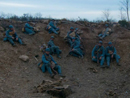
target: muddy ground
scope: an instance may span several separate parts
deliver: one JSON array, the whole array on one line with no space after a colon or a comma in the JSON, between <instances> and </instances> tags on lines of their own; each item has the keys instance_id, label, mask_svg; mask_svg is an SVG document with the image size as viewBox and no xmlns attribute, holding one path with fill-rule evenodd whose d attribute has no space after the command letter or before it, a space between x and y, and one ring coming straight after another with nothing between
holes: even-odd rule
<instances>
[{"instance_id":1,"label":"muddy ground","mask_svg":"<svg viewBox=\"0 0 130 98\"><path fill-rule=\"evenodd\" d=\"M67 76L64 80L66 81L66 84L70 85L74 93L66 98L130 98L130 61L129 63L130 57L130 31L118 26L112 28L114 32L109 36L102 41L105 48L107 46L107 42L111 41L115 43L116 42L115 46L117 50L117 52L121 57L120 62L121 66L117 66L115 61L111 63L111 66L108 70L107 68L103 69L101 68L91 61L91 52L93 48L99 40L96 36L97 36L98 32L102 30L103 26L99 27L101 28L95 27L94 30L96 32L92 32L90 28L84 25L75 24L74 22L70 23L63 23L58 25L61 30L61 34L58 36L53 34L49 34L44 29L46 24L39 22L35 25L40 27L40 32L32 36L24 34L21 30L24 25L24 23L5 21L0 21L0 26L6 28L10 23L14 26L18 34L27 45L28 46L22 46L16 42L17 47L12 47L9 42L3 42L3 38L2 36L3 32L0 33L0 98L54 98L46 93L34 93L33 91L35 86L37 86L44 80L50 80L54 81L59 79L58 75L55 79L50 79L48 72L44 73L41 72L37 65L41 60L42 54L39 49L40 45L49 41L51 35L55 35L55 44L61 48L62 52L62 59L57 59L55 55L54 58L62 68L62 73ZM64 37L71 26L80 28L84 33L81 35L83 43L85 47L85 58L81 59L69 56L70 57L65 57L68 53L70 48L65 42L63 37ZM19 59L19 56L24 54L30 57L29 62L24 62ZM34 57L35 55L39 55L38 60L40 61L36 61ZM93 73L93 69L97 69L97 73ZM104 65L106 65L106 61L105 63Z\"/></svg>"}]
</instances>

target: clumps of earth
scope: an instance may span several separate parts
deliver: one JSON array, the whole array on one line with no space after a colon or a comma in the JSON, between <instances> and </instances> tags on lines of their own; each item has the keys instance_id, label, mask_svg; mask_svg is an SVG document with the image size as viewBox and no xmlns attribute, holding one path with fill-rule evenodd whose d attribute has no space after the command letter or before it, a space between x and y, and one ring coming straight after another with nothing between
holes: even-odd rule
<instances>
[{"instance_id":1,"label":"clumps of earth","mask_svg":"<svg viewBox=\"0 0 130 98\"><path fill-rule=\"evenodd\" d=\"M63 85L63 82L65 81L59 80L57 81L43 80L41 84L33 88L35 89L34 92L35 93L47 93L53 96L60 98L68 98L66 97L73 93L70 86L68 85Z\"/></svg>"},{"instance_id":2,"label":"clumps of earth","mask_svg":"<svg viewBox=\"0 0 130 98\"><path fill-rule=\"evenodd\" d=\"M121 58L120 61L121 66L117 66L115 61L111 62L110 69L106 68L102 69L95 63L91 61L91 54L93 47L97 44L99 40L96 36L101 33L104 28L106 23L103 22L99 23L81 22L79 21L75 22L66 20L58 20L57 25L60 29L60 35L50 34L45 30L45 28L50 20L32 21L31 26L37 27L39 32L32 36L22 33L22 29L26 23L25 21L7 20L2 20L1 18L0 23L0 81L0 98L130 98L130 57L130 31L122 27L118 23L114 23L110 28L114 31L108 36L103 39L103 46L106 47L109 41L113 42L117 50L117 54L119 54ZM61 78L51 79L48 72L43 73L38 67L37 65L41 60L43 54L38 47L44 44L47 44L51 36L55 37L54 43L59 46L62 51L61 57L60 61L54 54L53 57L62 68L62 72L67 78L60 80ZM69 52L70 48L64 40L64 38L71 27L78 28L81 33L81 41L84 47L85 57L81 59L70 56L66 57ZM22 46L16 43L17 47L12 47L9 42L3 42L3 33L7 30L9 25L13 25L18 35L23 41L27 46Z\"/></svg>"}]
</instances>

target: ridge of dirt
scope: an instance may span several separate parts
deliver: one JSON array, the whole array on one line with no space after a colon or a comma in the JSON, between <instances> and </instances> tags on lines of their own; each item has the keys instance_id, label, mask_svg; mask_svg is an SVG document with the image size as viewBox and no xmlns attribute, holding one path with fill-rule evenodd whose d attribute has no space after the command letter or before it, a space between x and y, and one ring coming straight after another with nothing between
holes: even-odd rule
<instances>
[{"instance_id":1,"label":"ridge of dirt","mask_svg":"<svg viewBox=\"0 0 130 98\"><path fill-rule=\"evenodd\" d=\"M27 35L21 32L21 30L24 25L24 23L20 23L16 21L15 23L10 22L6 21L1 21L0 26L4 26L5 30L6 28L9 24L12 24L15 28L18 34L27 45L28 46L21 46L17 43L16 42L17 47L12 47L9 42L3 42L2 33L1 31L0 36L0 72L0 98L54 98L47 94L37 93L33 93L33 87L39 85L42 81L43 80L50 80L54 81L55 80L50 78L48 72L44 73L41 72L37 66L37 64L41 61L42 53L39 49L39 46L44 43L47 43L52 35L56 36L55 37L55 44L61 48L62 52L62 59L57 59L55 55L54 58L62 68L62 73L67 76L65 79L75 93L66 98L130 98L130 61L129 63L130 57L130 31L127 30L121 27L117 26L113 28L113 33L109 36L104 39L103 42L104 47L106 47L108 42L111 41L115 43L116 42L115 46L117 50L117 52L121 57L121 58L120 62L122 66L116 66L116 62L115 61L111 63L111 68L109 69L102 69L94 63L91 60L91 52L93 48L97 43L99 41L97 37L95 36L103 29L102 25L100 29L97 27L94 28L95 32L94 34L91 30L90 27L83 26L73 23L63 24L59 24L58 27L60 28L61 32L60 36L58 36L54 34L50 34L46 31L44 29L46 25L40 22L36 23L37 24L35 25L40 27L40 32L32 36ZM69 30L69 29L72 25L74 28L78 28L77 27L83 31L83 34L81 35L83 43L85 47L85 57L82 59L76 58L71 56L67 57L66 56L68 53L70 48L68 46L64 41L64 37ZM18 57L23 54L28 55L30 59L28 62L24 62L19 59ZM34 57L35 55L39 55L38 60L40 61L38 62L36 61ZM97 73L93 73L93 68L97 70ZM114 93L114 95L110 97L110 91ZM105 64L106 66L106 61Z\"/></svg>"}]
</instances>

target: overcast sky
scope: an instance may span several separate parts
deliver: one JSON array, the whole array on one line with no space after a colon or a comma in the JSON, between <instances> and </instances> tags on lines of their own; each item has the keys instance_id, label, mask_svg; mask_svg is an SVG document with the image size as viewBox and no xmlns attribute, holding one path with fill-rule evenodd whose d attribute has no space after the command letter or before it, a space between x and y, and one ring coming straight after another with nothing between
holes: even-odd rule
<instances>
[{"instance_id":1,"label":"overcast sky","mask_svg":"<svg viewBox=\"0 0 130 98\"><path fill-rule=\"evenodd\" d=\"M77 19L79 17L88 19L89 20L101 19L103 15L102 12L103 11L107 9L109 9L111 14L110 15L112 18L117 20L120 19L119 15L119 1L121 0L0 0L0 12L8 13L12 13L18 15L23 15L23 13L31 13L29 14L39 13L39 12L41 13L43 17L49 17L49 16L53 18L60 18Z\"/></svg>"}]
</instances>

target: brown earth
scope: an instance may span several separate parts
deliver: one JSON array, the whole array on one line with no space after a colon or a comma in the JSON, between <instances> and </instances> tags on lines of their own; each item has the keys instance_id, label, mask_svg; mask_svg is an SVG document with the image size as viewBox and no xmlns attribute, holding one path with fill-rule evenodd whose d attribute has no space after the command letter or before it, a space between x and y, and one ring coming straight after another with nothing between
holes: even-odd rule
<instances>
[{"instance_id":1,"label":"brown earth","mask_svg":"<svg viewBox=\"0 0 130 98\"><path fill-rule=\"evenodd\" d=\"M121 66L117 66L115 61L111 63L111 68L107 69L102 69L91 61L91 52L93 48L99 40L96 36L103 28L103 26L97 27L94 28L95 32L94 34L91 30L90 27L82 26L73 22L59 24L61 32L60 36L54 35L55 34L50 34L44 30L46 24L39 22L35 25L40 27L40 32L32 36L27 35L21 32L21 30L24 25L25 24L17 21L14 22L10 21L0 21L0 26L4 27L4 30L10 23L14 26L18 34L27 45L28 46L22 46L17 43L17 47L12 47L9 42L3 42L2 34L3 32L0 33L0 70L0 98L53 98L53 97L45 93L44 94L40 93L33 93L34 86L38 86L43 80L49 80L56 81L50 78L48 72L42 73L36 65L41 61L42 54L39 49L40 45L49 41L51 35L55 36L55 42L57 46L59 46L62 51L62 59L58 59L54 56L54 58L62 68L62 73L67 76L65 77L66 84L70 85L74 93L66 98L130 98L130 61L129 63L130 57L130 31L127 30L121 27L117 26L113 28L113 32L110 36L106 37L103 41L105 48L109 41L116 42L115 46L117 50L117 52L121 57L121 61L120 59ZM82 36L82 41L85 47L85 55L84 59L81 59L69 56L70 57L66 57L70 49L66 43L65 43L63 38L69 30L71 26L80 28L83 32ZM28 62L22 62L18 57L23 54L28 55L30 59ZM39 55L38 59L39 61L37 62L34 57L35 55ZM93 69L97 69L97 73L93 73ZM57 76L56 80L59 78Z\"/></svg>"}]
</instances>

